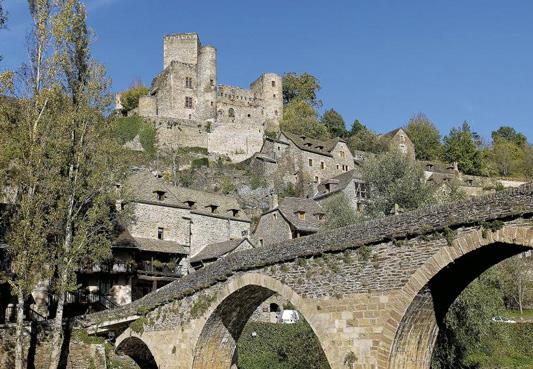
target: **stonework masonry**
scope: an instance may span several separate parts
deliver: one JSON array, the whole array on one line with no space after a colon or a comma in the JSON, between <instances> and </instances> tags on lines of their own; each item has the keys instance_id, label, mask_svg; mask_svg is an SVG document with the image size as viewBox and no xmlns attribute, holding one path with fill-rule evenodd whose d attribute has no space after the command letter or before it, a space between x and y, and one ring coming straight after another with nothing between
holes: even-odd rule
<instances>
[{"instance_id":1,"label":"stonework masonry","mask_svg":"<svg viewBox=\"0 0 533 369\"><path fill-rule=\"evenodd\" d=\"M235 161L241 161L251 156L260 149L265 131L277 131L283 113L282 82L281 76L273 73L265 73L252 83L249 89L224 85L217 85L216 49L209 45L202 45L196 32L164 36L164 70L153 80L149 95L140 98L138 110L138 114L155 122L160 145L172 147L204 147L210 152L228 156Z\"/></svg>"},{"instance_id":2,"label":"stonework masonry","mask_svg":"<svg viewBox=\"0 0 533 369\"><path fill-rule=\"evenodd\" d=\"M332 369L344 368L347 357L355 357L354 369L427 369L438 326L451 303L470 282L486 269L509 257L533 248L533 184L455 204L440 205L293 240L279 244L235 253L117 310L90 315L84 324L92 330L112 329L114 321L125 319L131 321L139 317L139 311L151 311L145 316L143 334L127 329L117 338L116 346L126 345L132 337L142 340L161 369L181 369L228 368L234 363L236 341L246 322L263 302L275 295L295 306L313 328Z\"/></svg>"}]
</instances>

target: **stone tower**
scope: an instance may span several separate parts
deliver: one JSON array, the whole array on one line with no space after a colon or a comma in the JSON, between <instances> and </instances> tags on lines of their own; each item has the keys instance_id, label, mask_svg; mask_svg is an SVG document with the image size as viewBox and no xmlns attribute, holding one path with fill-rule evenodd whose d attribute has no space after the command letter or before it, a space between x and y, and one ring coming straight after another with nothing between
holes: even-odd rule
<instances>
[{"instance_id":1,"label":"stone tower","mask_svg":"<svg viewBox=\"0 0 533 369\"><path fill-rule=\"evenodd\" d=\"M282 77L273 73L264 73L255 81L251 84L251 88L261 99L262 111L265 118L266 131L279 131L279 121L281 118L283 110L282 85Z\"/></svg>"}]
</instances>

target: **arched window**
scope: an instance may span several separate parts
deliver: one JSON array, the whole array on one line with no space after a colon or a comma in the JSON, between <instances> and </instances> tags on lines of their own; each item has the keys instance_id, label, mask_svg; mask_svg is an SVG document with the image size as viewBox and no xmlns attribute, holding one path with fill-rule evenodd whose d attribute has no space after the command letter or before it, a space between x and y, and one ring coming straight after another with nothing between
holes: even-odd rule
<instances>
[{"instance_id":1,"label":"arched window","mask_svg":"<svg viewBox=\"0 0 533 369\"><path fill-rule=\"evenodd\" d=\"M235 112L233 108L230 108L228 112L229 117L233 118L234 116L235 118Z\"/></svg>"},{"instance_id":2,"label":"arched window","mask_svg":"<svg viewBox=\"0 0 533 369\"><path fill-rule=\"evenodd\" d=\"M274 303L271 303L269 306L270 313L271 312L280 312L281 310L278 304Z\"/></svg>"},{"instance_id":3,"label":"arched window","mask_svg":"<svg viewBox=\"0 0 533 369\"><path fill-rule=\"evenodd\" d=\"M218 116L222 117L224 114L223 110L219 110L218 112Z\"/></svg>"}]
</instances>

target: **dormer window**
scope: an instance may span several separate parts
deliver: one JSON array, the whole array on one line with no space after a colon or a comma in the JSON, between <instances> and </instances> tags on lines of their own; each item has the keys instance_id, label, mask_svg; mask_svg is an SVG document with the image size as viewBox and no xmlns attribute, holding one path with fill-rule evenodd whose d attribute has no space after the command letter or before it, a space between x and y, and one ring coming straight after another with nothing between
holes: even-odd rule
<instances>
[{"instance_id":1,"label":"dormer window","mask_svg":"<svg viewBox=\"0 0 533 369\"><path fill-rule=\"evenodd\" d=\"M164 238L164 228L160 227L159 226L157 233L157 237L159 240L163 240Z\"/></svg>"},{"instance_id":2,"label":"dormer window","mask_svg":"<svg viewBox=\"0 0 533 369\"><path fill-rule=\"evenodd\" d=\"M237 217L239 214L240 210L238 209L230 209L230 211L233 217Z\"/></svg>"},{"instance_id":3,"label":"dormer window","mask_svg":"<svg viewBox=\"0 0 533 369\"><path fill-rule=\"evenodd\" d=\"M214 204L212 204L207 206L205 207L211 210L209 211L212 213L216 213L219 206Z\"/></svg>"},{"instance_id":4,"label":"dormer window","mask_svg":"<svg viewBox=\"0 0 533 369\"><path fill-rule=\"evenodd\" d=\"M305 212L303 211L297 211L296 214L299 220L305 220Z\"/></svg>"},{"instance_id":5,"label":"dormer window","mask_svg":"<svg viewBox=\"0 0 533 369\"><path fill-rule=\"evenodd\" d=\"M303 145L307 147L313 146L312 145L312 143L308 142Z\"/></svg>"},{"instance_id":6,"label":"dormer window","mask_svg":"<svg viewBox=\"0 0 533 369\"><path fill-rule=\"evenodd\" d=\"M163 191L157 190L159 191L155 191L156 197L158 201L163 201L165 198L165 192Z\"/></svg>"},{"instance_id":7,"label":"dormer window","mask_svg":"<svg viewBox=\"0 0 533 369\"><path fill-rule=\"evenodd\" d=\"M300 139L305 140L306 138L306 136L304 135L302 135L301 134Z\"/></svg>"},{"instance_id":8,"label":"dormer window","mask_svg":"<svg viewBox=\"0 0 533 369\"><path fill-rule=\"evenodd\" d=\"M322 213L316 213L315 215L316 219L320 221L324 219L324 214Z\"/></svg>"},{"instance_id":9,"label":"dormer window","mask_svg":"<svg viewBox=\"0 0 533 369\"><path fill-rule=\"evenodd\" d=\"M346 158L345 157L345 152L344 151L340 151L340 153L339 154L342 159Z\"/></svg>"},{"instance_id":10,"label":"dormer window","mask_svg":"<svg viewBox=\"0 0 533 369\"><path fill-rule=\"evenodd\" d=\"M428 163L426 166L426 168L428 171L432 171L434 166L432 163Z\"/></svg>"},{"instance_id":11,"label":"dormer window","mask_svg":"<svg viewBox=\"0 0 533 369\"><path fill-rule=\"evenodd\" d=\"M195 206L196 202L191 200L188 200L184 202L189 208L193 208Z\"/></svg>"},{"instance_id":12,"label":"dormer window","mask_svg":"<svg viewBox=\"0 0 533 369\"><path fill-rule=\"evenodd\" d=\"M322 145L317 145L316 148L320 150L323 150L324 148L324 146Z\"/></svg>"}]
</instances>

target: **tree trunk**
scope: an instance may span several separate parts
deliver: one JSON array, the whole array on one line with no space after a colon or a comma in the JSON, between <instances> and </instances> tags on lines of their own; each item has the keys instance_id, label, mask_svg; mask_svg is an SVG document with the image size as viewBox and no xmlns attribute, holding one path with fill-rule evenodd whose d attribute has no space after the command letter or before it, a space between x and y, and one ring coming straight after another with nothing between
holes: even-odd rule
<instances>
[{"instance_id":1,"label":"tree trunk","mask_svg":"<svg viewBox=\"0 0 533 369\"><path fill-rule=\"evenodd\" d=\"M59 366L61 355L62 348L63 344L63 315L65 300L65 292L60 292L58 296L56 315L53 322L52 329L52 342L50 356L50 362L49 369L57 369ZM68 276L66 272L62 270L60 278L60 283L64 283L66 284ZM62 286L58 290L63 291Z\"/></svg>"},{"instance_id":2,"label":"tree trunk","mask_svg":"<svg viewBox=\"0 0 533 369\"><path fill-rule=\"evenodd\" d=\"M24 329L24 297L22 293L18 291L17 296L17 305L16 309L17 313L16 334L15 353L15 369L24 369L23 351Z\"/></svg>"}]
</instances>

